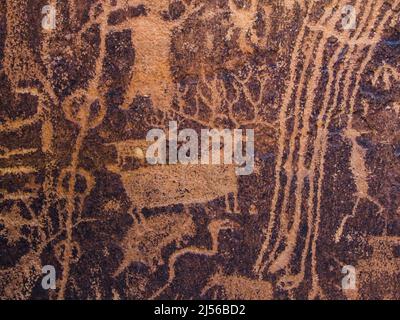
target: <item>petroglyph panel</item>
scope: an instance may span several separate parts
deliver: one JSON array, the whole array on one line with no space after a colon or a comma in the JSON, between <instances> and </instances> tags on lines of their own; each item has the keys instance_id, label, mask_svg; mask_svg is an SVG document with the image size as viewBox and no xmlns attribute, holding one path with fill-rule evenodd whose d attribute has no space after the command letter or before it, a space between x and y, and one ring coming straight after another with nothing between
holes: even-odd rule
<instances>
[{"instance_id":1,"label":"petroglyph panel","mask_svg":"<svg viewBox=\"0 0 400 320\"><path fill-rule=\"evenodd\" d=\"M0 299L378 299L400 299L400 12L400 1L396 0L72 0L0 0ZM255 167L250 175L236 176L234 164L150 164L146 162L147 134L153 128L167 132L170 121L176 121L179 130L191 128L200 136L201 129L255 129ZM43 266L53 266L56 272L55 290L42 287Z\"/></svg>"}]
</instances>

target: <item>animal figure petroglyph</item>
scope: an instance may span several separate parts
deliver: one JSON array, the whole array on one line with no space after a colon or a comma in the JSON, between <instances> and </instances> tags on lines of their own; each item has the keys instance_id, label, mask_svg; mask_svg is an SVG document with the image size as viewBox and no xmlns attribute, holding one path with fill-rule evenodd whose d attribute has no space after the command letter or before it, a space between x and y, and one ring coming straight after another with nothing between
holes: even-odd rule
<instances>
[{"instance_id":1,"label":"animal figure petroglyph","mask_svg":"<svg viewBox=\"0 0 400 320\"><path fill-rule=\"evenodd\" d=\"M161 253L162 248L174 242L178 247L185 237L190 237L195 235L195 227L191 216L186 212L182 214L174 214L152 217L148 218L144 221L137 221L134 225L128 232L121 244L124 254L124 259L114 274L115 277L125 270L132 262L139 262L144 264L149 267L152 272L155 272L157 267L163 264Z\"/></svg>"},{"instance_id":2,"label":"animal figure petroglyph","mask_svg":"<svg viewBox=\"0 0 400 320\"><path fill-rule=\"evenodd\" d=\"M186 206L191 204L208 202L220 197L225 197L227 210L229 211L229 194L234 194L234 210L238 209L237 198L237 179L234 165L157 165L153 166L145 164L145 151L150 142L143 140L131 140L113 144L118 152L118 165L108 165L108 169L120 176L127 194L136 210L138 217L133 216L137 222L128 232L122 243L125 258L114 275L117 276L134 261L141 262L148 265L154 273L158 265L162 264L161 255L161 249L172 242L179 243L186 236L192 236L194 232L194 225L186 207L184 214L176 214L159 217L145 218L142 212L142 208L155 208L168 206L180 203ZM141 166L133 170L125 169L134 159Z\"/></svg>"},{"instance_id":3,"label":"animal figure petroglyph","mask_svg":"<svg viewBox=\"0 0 400 320\"><path fill-rule=\"evenodd\" d=\"M225 197L226 210L230 212L239 212L238 197L238 183L234 165L187 165L183 164L165 165L148 165L142 166L135 170L129 170L127 171L123 169L127 161L135 157L140 163L144 163L145 146L148 145L148 141L131 141L129 142L122 142L115 144L118 151L118 165L108 165L109 170L120 175L127 194L140 215L143 208L152 208L163 207L178 204L188 205L202 203L206 203L221 197ZM230 193L234 198L233 208L231 208L229 198Z\"/></svg>"},{"instance_id":4,"label":"animal figure petroglyph","mask_svg":"<svg viewBox=\"0 0 400 320\"><path fill-rule=\"evenodd\" d=\"M219 246L219 235L221 231L226 230L233 230L239 226L238 224L230 220L226 219L217 219L209 222L208 228L211 238L211 249L200 247L195 247L191 246L175 251L169 258L168 263L169 277L167 283L153 294L151 298L156 298L165 290L169 287L175 278L176 274L175 269L175 264L179 258L183 256L188 254L201 255L210 257L218 254Z\"/></svg>"}]
</instances>

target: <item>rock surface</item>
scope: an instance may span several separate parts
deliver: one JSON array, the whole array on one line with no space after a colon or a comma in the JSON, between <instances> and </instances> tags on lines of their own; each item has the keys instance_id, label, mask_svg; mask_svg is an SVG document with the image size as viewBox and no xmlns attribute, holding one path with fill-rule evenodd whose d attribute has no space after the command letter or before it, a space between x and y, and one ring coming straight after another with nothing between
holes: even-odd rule
<instances>
[{"instance_id":1,"label":"rock surface","mask_svg":"<svg viewBox=\"0 0 400 320\"><path fill-rule=\"evenodd\" d=\"M243 299L400 299L400 5L398 0L351 0L317 0L30 0L0 0L0 299L196 299L200 298ZM249 176L231 176L228 171L207 166L152 167L145 163L146 133L153 128L166 129L170 121L177 121L179 129L255 129L255 171ZM42 289L42 267L55 266L56 290ZM351 270L357 275L353 284Z\"/></svg>"}]
</instances>

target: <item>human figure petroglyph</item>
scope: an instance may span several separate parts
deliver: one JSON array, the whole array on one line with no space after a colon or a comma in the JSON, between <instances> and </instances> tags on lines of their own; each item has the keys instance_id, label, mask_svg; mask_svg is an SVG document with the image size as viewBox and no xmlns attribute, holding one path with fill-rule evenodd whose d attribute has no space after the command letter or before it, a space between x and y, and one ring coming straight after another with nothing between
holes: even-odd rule
<instances>
[{"instance_id":1,"label":"human figure petroglyph","mask_svg":"<svg viewBox=\"0 0 400 320\"><path fill-rule=\"evenodd\" d=\"M243 7L239 7L233 0L229 0L228 3L230 9L231 15L230 15L234 28L232 32L239 31L239 38L238 42L239 46L243 52L248 53L253 53L255 45L266 45L266 43L260 43L260 39L258 38L254 29L254 26L260 7L268 11L267 14L270 13L270 7L261 1L255 0L243 1ZM229 34L227 35L230 37L233 35Z\"/></svg>"},{"instance_id":2,"label":"human figure petroglyph","mask_svg":"<svg viewBox=\"0 0 400 320\"><path fill-rule=\"evenodd\" d=\"M350 166L356 186L357 192L355 193L356 201L354 206L350 215L346 215L341 222L335 234L335 243L339 242L343 232L346 223L350 218L354 218L357 212L358 207L361 199L365 199L371 202L377 206L378 210L378 214L382 215L384 211L383 206L375 198L370 196L368 189L369 189L368 182L369 172L366 166L365 160L366 158L366 151L358 144L357 139L362 133L352 128L346 128L344 132L345 137L351 141L351 147L352 147L350 159ZM387 224L387 217L384 218ZM386 233L386 226L385 231Z\"/></svg>"},{"instance_id":3,"label":"human figure petroglyph","mask_svg":"<svg viewBox=\"0 0 400 320\"><path fill-rule=\"evenodd\" d=\"M185 19L196 11L200 10L202 6L198 6L193 0L188 6L182 5L179 17L175 17L168 19L165 15L168 11L171 1L167 0L163 0L159 1L155 0L137 0L133 1L118 1L117 6L122 6L134 8L140 8L144 12L113 27L114 31L119 30L130 29L132 33L132 42L136 50L135 57L135 63L132 71L130 83L121 109L128 109L133 100L137 96L151 97L154 106L164 111L168 110L171 106L173 97L174 87L170 66L171 31L183 23Z\"/></svg>"},{"instance_id":4,"label":"human figure petroglyph","mask_svg":"<svg viewBox=\"0 0 400 320\"><path fill-rule=\"evenodd\" d=\"M207 1L175 1L165 0L161 1L145 0L134 0L136 1L118 2L115 8L123 8L119 10L127 10L127 8L136 8L141 12L131 18L116 22L112 29L114 31L130 29L132 33L132 42L136 50L134 67L132 71L130 83L121 109L127 109L136 96L150 97L154 106L164 111L171 108L175 93L176 86L171 71L171 39L173 30L181 28L187 19L196 14L202 14L206 7ZM238 43L243 53L253 53L253 45L261 45L253 29L253 25L257 17L257 10L261 7L270 8L261 1L251 1L241 9L234 2L230 0L226 9L230 13L231 32L227 37L231 37L233 33L238 32L239 36ZM171 17L168 12L171 8L177 14ZM216 12L224 9L216 8Z\"/></svg>"}]
</instances>

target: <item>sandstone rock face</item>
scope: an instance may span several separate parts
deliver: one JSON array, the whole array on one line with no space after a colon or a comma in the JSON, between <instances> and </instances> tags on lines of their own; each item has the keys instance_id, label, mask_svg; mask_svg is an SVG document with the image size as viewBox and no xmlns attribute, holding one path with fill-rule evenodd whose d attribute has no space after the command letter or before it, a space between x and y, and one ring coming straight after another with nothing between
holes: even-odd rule
<instances>
[{"instance_id":1,"label":"sandstone rock face","mask_svg":"<svg viewBox=\"0 0 400 320\"><path fill-rule=\"evenodd\" d=\"M202 299L400 299L400 1L396 0L319 0L64 0L0 0L0 299ZM188 128L200 134L202 129L254 129L254 172L237 177L230 165L168 163L154 166L146 163L147 133L152 129L167 130L170 121L176 121L180 130ZM55 289L44 290L42 268L51 265L55 271Z\"/></svg>"}]
</instances>

